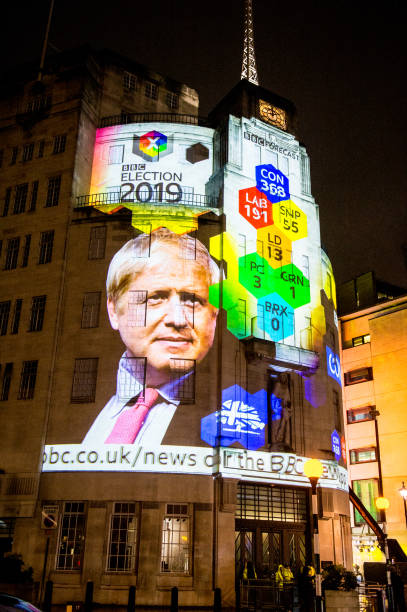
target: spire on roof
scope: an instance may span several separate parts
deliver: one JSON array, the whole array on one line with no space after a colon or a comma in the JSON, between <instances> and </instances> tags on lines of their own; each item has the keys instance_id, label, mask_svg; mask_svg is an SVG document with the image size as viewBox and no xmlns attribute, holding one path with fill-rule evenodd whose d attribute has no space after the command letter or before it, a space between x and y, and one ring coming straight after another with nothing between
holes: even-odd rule
<instances>
[{"instance_id":1,"label":"spire on roof","mask_svg":"<svg viewBox=\"0 0 407 612\"><path fill-rule=\"evenodd\" d=\"M258 80L256 64L254 47L253 24L252 0L245 0L245 25L244 36L243 57L242 64L241 79L245 79L257 85L259 84Z\"/></svg>"}]
</instances>

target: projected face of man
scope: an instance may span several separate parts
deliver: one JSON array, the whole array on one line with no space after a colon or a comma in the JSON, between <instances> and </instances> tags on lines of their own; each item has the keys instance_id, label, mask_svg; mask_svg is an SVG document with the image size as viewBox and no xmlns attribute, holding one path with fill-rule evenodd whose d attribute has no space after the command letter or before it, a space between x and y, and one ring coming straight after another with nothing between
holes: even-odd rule
<instances>
[{"instance_id":1,"label":"projected face of man","mask_svg":"<svg viewBox=\"0 0 407 612\"><path fill-rule=\"evenodd\" d=\"M177 249L168 246L160 251L159 257L155 256L131 282L127 291L115 302L108 300L108 310L111 324L114 329L118 330L130 356L147 358L146 385L156 386L170 381L170 359L191 360L191 369L194 361L199 362L204 358L212 345L216 326L217 311L209 302L209 270L198 260L187 260L179 258ZM135 300L140 299L141 293L130 292L147 292L146 326L130 324L132 308ZM145 301L136 305L143 312Z\"/></svg>"}]
</instances>

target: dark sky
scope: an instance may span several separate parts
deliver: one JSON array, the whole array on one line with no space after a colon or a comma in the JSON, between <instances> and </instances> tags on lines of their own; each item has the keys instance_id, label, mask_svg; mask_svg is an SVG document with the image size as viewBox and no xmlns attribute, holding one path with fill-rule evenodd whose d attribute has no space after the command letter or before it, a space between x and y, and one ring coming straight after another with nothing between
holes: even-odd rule
<instances>
[{"instance_id":1,"label":"dark sky","mask_svg":"<svg viewBox=\"0 0 407 612\"><path fill-rule=\"evenodd\" d=\"M407 274L401 246L407 243L406 47L404 2L395 0L375 5L364 0L289 1L253 0L256 54L260 85L294 101L298 110L299 138L306 146L311 160L312 192L320 208L322 242L333 264L338 283L371 269L383 280L407 286ZM180 0L128 1L56 0L49 42L61 50L88 43L96 48L107 47L197 89L201 99L201 114L205 115L240 79L241 61L243 0L207 0L203 2ZM49 5L48 0L16 2L10 8L10 20L2 19L5 30L0 42L4 68L12 67L23 61L39 59Z\"/></svg>"}]
</instances>

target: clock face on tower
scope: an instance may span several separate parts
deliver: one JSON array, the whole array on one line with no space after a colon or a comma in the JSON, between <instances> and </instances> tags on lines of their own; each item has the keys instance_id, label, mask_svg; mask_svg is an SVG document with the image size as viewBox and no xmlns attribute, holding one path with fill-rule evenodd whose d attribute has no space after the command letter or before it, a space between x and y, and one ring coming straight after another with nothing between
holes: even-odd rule
<instances>
[{"instance_id":1,"label":"clock face on tower","mask_svg":"<svg viewBox=\"0 0 407 612\"><path fill-rule=\"evenodd\" d=\"M268 123L276 126L283 130L287 130L287 119L285 111L263 100L259 100L259 113L260 119Z\"/></svg>"}]
</instances>

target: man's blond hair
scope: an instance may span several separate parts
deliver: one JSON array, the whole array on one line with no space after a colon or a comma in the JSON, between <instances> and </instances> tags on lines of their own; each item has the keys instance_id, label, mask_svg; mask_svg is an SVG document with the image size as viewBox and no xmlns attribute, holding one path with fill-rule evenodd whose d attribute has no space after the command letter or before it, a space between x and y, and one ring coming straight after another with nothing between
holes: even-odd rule
<instances>
[{"instance_id":1,"label":"man's blond hair","mask_svg":"<svg viewBox=\"0 0 407 612\"><path fill-rule=\"evenodd\" d=\"M116 304L119 299L127 290L132 281L137 277L150 262L166 256L165 251L176 249L178 258L198 262L208 273L208 285L219 283L220 275L218 266L210 256L208 250L199 240L187 235L178 235L165 228L161 228L149 234L142 234L130 240L115 254L110 263L107 276L106 285L107 297Z\"/></svg>"}]
</instances>

